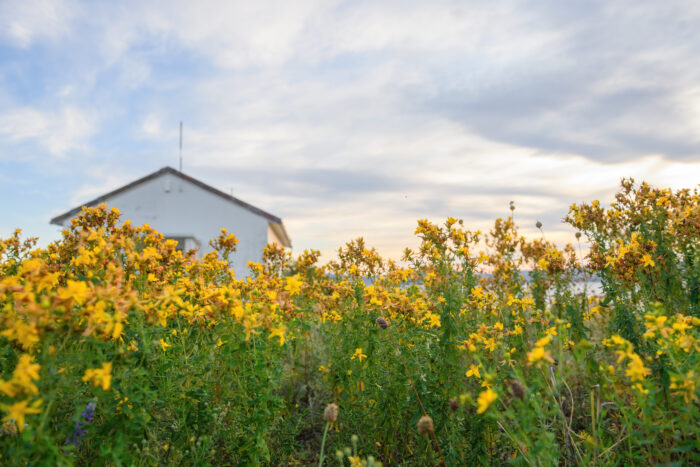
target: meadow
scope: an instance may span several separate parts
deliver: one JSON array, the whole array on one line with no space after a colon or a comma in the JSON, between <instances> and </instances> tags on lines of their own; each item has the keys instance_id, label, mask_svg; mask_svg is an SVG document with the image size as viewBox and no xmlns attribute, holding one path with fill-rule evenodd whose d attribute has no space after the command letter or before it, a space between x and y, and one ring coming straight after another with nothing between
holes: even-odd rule
<instances>
[{"instance_id":1,"label":"meadow","mask_svg":"<svg viewBox=\"0 0 700 467\"><path fill-rule=\"evenodd\" d=\"M577 242L561 249L545 238L523 238L513 219L516 206L488 232L471 231L453 217L440 224L418 220L419 248L406 250L400 263L384 259L360 238L338 249L337 258L321 266L317 250L295 256L271 244L249 278L239 279L228 263L238 241L226 230L210 243L216 250L199 259L149 227L120 222L118 210L104 206L84 210L58 240L42 249L18 231L0 244L0 465L321 465L354 466L403 465L696 465L700 463L698 386L700 369L700 197L697 188L674 191L623 180L615 199L572 205L564 221L575 229ZM593 277L601 287L594 291L578 286Z\"/></svg>"}]
</instances>

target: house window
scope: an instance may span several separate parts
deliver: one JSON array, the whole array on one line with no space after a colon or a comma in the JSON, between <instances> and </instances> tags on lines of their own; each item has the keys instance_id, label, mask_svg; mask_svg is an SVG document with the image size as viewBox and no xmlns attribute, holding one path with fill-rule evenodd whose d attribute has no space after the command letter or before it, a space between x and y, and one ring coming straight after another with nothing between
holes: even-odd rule
<instances>
[{"instance_id":1,"label":"house window","mask_svg":"<svg viewBox=\"0 0 700 467\"><path fill-rule=\"evenodd\" d=\"M177 245L176 250L183 252L183 253L191 249L200 249L200 243L195 237L191 236L165 236L165 240L173 240L177 241Z\"/></svg>"}]
</instances>

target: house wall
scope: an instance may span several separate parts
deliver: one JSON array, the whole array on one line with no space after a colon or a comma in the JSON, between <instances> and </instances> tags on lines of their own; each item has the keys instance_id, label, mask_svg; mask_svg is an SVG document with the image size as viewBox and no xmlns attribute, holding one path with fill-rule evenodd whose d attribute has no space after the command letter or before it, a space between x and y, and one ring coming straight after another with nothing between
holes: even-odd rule
<instances>
[{"instance_id":1,"label":"house wall","mask_svg":"<svg viewBox=\"0 0 700 467\"><path fill-rule=\"evenodd\" d=\"M271 244L273 243L277 243L278 245L283 246L284 244L281 240L276 234L268 222L267 235L267 243Z\"/></svg>"},{"instance_id":2,"label":"house wall","mask_svg":"<svg viewBox=\"0 0 700 467\"><path fill-rule=\"evenodd\" d=\"M246 266L249 261L259 262L268 239L268 220L244 208L211 193L174 175L166 173L158 177L138 185L107 200L107 205L117 207L121 212L121 221L129 220L135 225L147 224L167 236L195 237L201 243L200 256L212 250L208 243L210 239L217 237L221 229L225 228L236 236L239 241L236 253L231 258L237 277L246 277L250 271ZM67 219L63 225L67 227L72 219Z\"/></svg>"}]
</instances>

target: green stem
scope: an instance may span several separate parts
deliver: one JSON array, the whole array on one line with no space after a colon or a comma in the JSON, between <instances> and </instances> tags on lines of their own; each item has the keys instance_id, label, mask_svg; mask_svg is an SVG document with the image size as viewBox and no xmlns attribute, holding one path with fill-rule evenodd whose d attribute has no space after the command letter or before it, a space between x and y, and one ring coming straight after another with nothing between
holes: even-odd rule
<instances>
[{"instance_id":1,"label":"green stem","mask_svg":"<svg viewBox=\"0 0 700 467\"><path fill-rule=\"evenodd\" d=\"M325 428L322 440L319 462L318 466L321 467L323 463L324 459L324 451L326 439L330 423L331 422L327 422L325 426Z\"/></svg>"}]
</instances>

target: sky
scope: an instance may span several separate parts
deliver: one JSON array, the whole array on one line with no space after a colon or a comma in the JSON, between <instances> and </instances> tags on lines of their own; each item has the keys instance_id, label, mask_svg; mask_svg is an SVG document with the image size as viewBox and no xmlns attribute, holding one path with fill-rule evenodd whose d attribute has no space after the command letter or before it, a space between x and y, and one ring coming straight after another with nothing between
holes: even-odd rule
<instances>
[{"instance_id":1,"label":"sky","mask_svg":"<svg viewBox=\"0 0 700 467\"><path fill-rule=\"evenodd\" d=\"M336 248L359 235L386 256L398 258L404 247L417 245L413 234L418 218L441 222L448 216L463 218L468 228L487 230L495 218L508 216L508 202L515 201L515 217L525 235L538 235L534 223L541 220L548 239L561 243L573 239L573 230L561 222L571 204L592 200L611 201L623 176L663 187L696 187L700 179L700 3L694 0L516 1L331 1L142 1L0 0L0 238L19 227L45 244L59 237L59 228L49 225L50 218L167 165L177 169L179 121L184 121L183 172L282 218L297 252L314 247L330 260Z\"/></svg>"}]
</instances>

